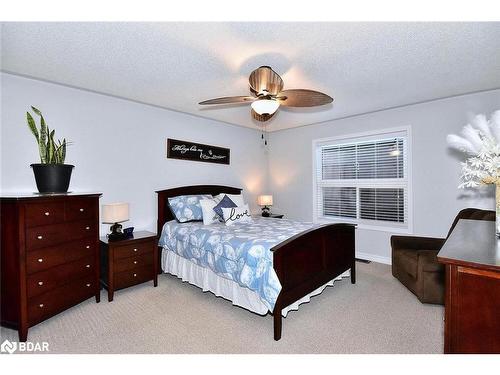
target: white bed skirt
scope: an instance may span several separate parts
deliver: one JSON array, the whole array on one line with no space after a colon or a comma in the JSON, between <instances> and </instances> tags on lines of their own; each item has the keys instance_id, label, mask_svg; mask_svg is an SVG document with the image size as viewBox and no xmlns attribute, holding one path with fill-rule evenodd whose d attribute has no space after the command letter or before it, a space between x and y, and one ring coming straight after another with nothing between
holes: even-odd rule
<instances>
[{"instance_id":1,"label":"white bed skirt","mask_svg":"<svg viewBox=\"0 0 500 375\"><path fill-rule=\"evenodd\" d=\"M209 291L219 297L232 301L233 305L239 306L251 311L260 315L266 315L270 310L262 301L257 293L247 288L242 287L237 283L231 280L219 276L209 269L198 265L191 261L178 255L175 253L164 248L162 251L161 264L163 271L176 276L184 281L201 288L204 292ZM282 314L285 318L288 312L294 310L298 310L299 305L303 303L309 302L311 297L319 294L328 286L333 286L334 281L350 276L350 270L347 271L301 299L295 302L282 310Z\"/></svg>"}]
</instances>

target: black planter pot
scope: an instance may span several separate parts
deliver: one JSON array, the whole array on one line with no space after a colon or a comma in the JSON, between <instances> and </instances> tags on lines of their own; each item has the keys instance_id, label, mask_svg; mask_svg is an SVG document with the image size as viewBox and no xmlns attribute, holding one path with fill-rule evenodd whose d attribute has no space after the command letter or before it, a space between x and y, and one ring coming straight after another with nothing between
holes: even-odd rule
<instances>
[{"instance_id":1,"label":"black planter pot","mask_svg":"<svg viewBox=\"0 0 500 375\"><path fill-rule=\"evenodd\" d=\"M64 193L68 191L73 165L65 164L31 164L35 177L37 187L40 193Z\"/></svg>"}]
</instances>

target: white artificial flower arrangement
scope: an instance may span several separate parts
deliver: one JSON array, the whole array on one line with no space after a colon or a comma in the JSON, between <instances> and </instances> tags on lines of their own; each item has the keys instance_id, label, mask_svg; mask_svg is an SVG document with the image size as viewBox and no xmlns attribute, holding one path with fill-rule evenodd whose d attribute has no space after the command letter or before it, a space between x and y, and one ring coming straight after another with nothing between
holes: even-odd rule
<instances>
[{"instance_id":1,"label":"white artificial flower arrangement","mask_svg":"<svg viewBox=\"0 0 500 375\"><path fill-rule=\"evenodd\" d=\"M492 114L489 122L483 114L475 116L472 122L464 127L460 136L452 134L447 136L447 142L452 147L468 154L469 156L466 161L462 163L462 171L460 188L467 188L476 187L483 184L493 184L500 185L500 109Z\"/></svg>"}]
</instances>

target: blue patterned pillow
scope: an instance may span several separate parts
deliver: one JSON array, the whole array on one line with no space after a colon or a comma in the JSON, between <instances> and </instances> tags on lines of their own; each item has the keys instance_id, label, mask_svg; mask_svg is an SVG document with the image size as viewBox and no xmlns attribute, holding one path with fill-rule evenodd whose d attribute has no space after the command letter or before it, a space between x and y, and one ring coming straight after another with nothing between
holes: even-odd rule
<instances>
[{"instance_id":1,"label":"blue patterned pillow","mask_svg":"<svg viewBox=\"0 0 500 375\"><path fill-rule=\"evenodd\" d=\"M223 198L213 209L219 216L223 221L223 213L222 208L230 208L237 207L237 206L226 194Z\"/></svg>"},{"instance_id":2,"label":"blue patterned pillow","mask_svg":"<svg viewBox=\"0 0 500 375\"><path fill-rule=\"evenodd\" d=\"M208 199L213 198L209 195L186 195L182 196L178 196L174 197L168 199L169 206L177 221L181 223L192 221L202 221L203 218L201 206L199 202L203 199Z\"/></svg>"}]
</instances>

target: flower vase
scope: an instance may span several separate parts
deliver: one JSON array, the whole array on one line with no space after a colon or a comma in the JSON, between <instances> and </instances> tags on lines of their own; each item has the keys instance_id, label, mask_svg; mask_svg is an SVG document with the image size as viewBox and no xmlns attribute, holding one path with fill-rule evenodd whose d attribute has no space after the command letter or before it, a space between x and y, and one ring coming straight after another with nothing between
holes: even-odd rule
<instances>
[{"instance_id":1,"label":"flower vase","mask_svg":"<svg viewBox=\"0 0 500 375\"><path fill-rule=\"evenodd\" d=\"M496 237L499 238L500 238L500 184L496 184Z\"/></svg>"}]
</instances>

